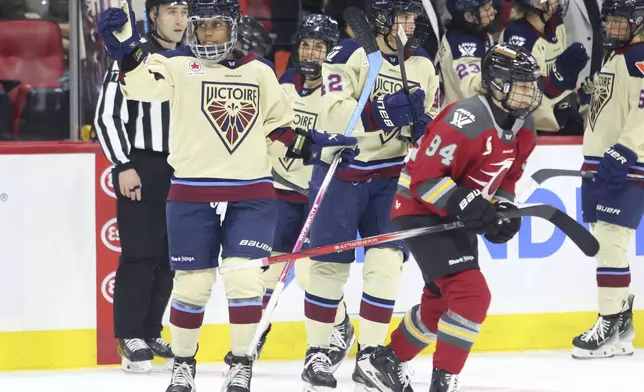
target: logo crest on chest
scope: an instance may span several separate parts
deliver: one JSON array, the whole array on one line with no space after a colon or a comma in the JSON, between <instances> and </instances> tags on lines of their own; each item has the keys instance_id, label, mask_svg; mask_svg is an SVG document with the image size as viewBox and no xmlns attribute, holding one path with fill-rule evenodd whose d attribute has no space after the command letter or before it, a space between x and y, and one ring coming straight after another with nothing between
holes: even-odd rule
<instances>
[{"instance_id":1,"label":"logo crest on chest","mask_svg":"<svg viewBox=\"0 0 644 392\"><path fill-rule=\"evenodd\" d=\"M242 83L210 82L202 82L202 112L206 117L216 133L230 154L234 153L244 140L255 124L259 113L259 89L257 85Z\"/></svg>"},{"instance_id":2,"label":"logo crest on chest","mask_svg":"<svg viewBox=\"0 0 644 392\"><path fill-rule=\"evenodd\" d=\"M590 106L589 121L592 129L594 130L597 121L602 111L611 98L614 84L614 74L600 72L594 79L594 84Z\"/></svg>"}]
</instances>

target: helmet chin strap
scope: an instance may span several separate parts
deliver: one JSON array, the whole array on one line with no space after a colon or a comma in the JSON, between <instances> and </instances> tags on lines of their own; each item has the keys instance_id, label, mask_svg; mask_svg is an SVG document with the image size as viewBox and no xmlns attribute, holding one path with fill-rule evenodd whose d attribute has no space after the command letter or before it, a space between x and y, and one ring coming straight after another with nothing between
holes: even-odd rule
<instances>
[{"instance_id":1,"label":"helmet chin strap","mask_svg":"<svg viewBox=\"0 0 644 392\"><path fill-rule=\"evenodd\" d=\"M152 33L153 36L158 39L170 44L177 44L176 42L168 40L160 34L158 33L158 29L155 28Z\"/></svg>"}]
</instances>

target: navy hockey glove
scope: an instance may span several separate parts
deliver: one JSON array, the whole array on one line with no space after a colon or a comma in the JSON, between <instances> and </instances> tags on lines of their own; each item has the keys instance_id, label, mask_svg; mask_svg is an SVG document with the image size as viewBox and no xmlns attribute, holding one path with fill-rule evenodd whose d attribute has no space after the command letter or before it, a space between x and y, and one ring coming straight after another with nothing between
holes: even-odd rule
<instances>
[{"instance_id":1,"label":"navy hockey glove","mask_svg":"<svg viewBox=\"0 0 644 392\"><path fill-rule=\"evenodd\" d=\"M599 162L597 169L597 173L595 177L595 181L599 187L599 192L606 191L610 192L619 190L626 184L628 171L637 161L637 154L621 144L617 144L608 148L603 157Z\"/></svg>"},{"instance_id":2,"label":"navy hockey glove","mask_svg":"<svg viewBox=\"0 0 644 392\"><path fill-rule=\"evenodd\" d=\"M387 132L393 130L394 128L413 124L419 119L424 112L425 92L419 88L407 95L402 89L391 94L381 95L374 100L372 106L372 116L374 121L379 128Z\"/></svg>"},{"instance_id":3,"label":"navy hockey glove","mask_svg":"<svg viewBox=\"0 0 644 392\"><path fill-rule=\"evenodd\" d=\"M551 71L549 76L552 82L558 87L564 90L573 90L576 86L579 73L583 70L589 60L585 47L580 42L574 42L561 54L556 58L555 63Z\"/></svg>"},{"instance_id":4,"label":"navy hockey glove","mask_svg":"<svg viewBox=\"0 0 644 392\"><path fill-rule=\"evenodd\" d=\"M554 109L554 114L560 128L560 134L573 135L579 135L583 134L584 128L584 121L577 107L573 106L569 102L563 101L556 105Z\"/></svg>"},{"instance_id":5,"label":"navy hockey glove","mask_svg":"<svg viewBox=\"0 0 644 392\"><path fill-rule=\"evenodd\" d=\"M522 220L519 218L512 218L508 219L498 219L495 225L497 230L486 233L484 237L491 243L500 244L506 243L513 238L520 229ZM495 204L496 212L502 213L509 210L516 210L517 208L515 205L509 202L499 202Z\"/></svg>"},{"instance_id":6,"label":"navy hockey glove","mask_svg":"<svg viewBox=\"0 0 644 392\"><path fill-rule=\"evenodd\" d=\"M103 41L105 47L109 55L115 60L119 61L136 49L140 38L137 32L135 22L135 17L129 0L123 0L121 3L121 8L108 8L99 14L99 33Z\"/></svg>"},{"instance_id":7,"label":"navy hockey glove","mask_svg":"<svg viewBox=\"0 0 644 392\"><path fill-rule=\"evenodd\" d=\"M483 234L496 231L496 207L484 198L479 190L472 190L465 188L460 188L447 200L446 210L449 216L458 217L464 225L466 229L471 230L479 234Z\"/></svg>"},{"instance_id":8,"label":"navy hockey glove","mask_svg":"<svg viewBox=\"0 0 644 392\"><path fill-rule=\"evenodd\" d=\"M433 119L429 114L423 113L414 124L408 127L401 128L400 136L404 139L408 141L409 143L414 144L424 135L426 127L430 124Z\"/></svg>"},{"instance_id":9,"label":"navy hockey glove","mask_svg":"<svg viewBox=\"0 0 644 392\"><path fill-rule=\"evenodd\" d=\"M302 158L305 165L310 165L317 164L325 166L329 166L329 162L322 161L322 152L323 148L336 148L341 156L341 160L338 166L339 171L346 170L360 152L357 146L357 138L334 133L328 133L324 131L318 131L314 129L308 130L298 128L294 130L298 135L286 154L290 157Z\"/></svg>"}]
</instances>

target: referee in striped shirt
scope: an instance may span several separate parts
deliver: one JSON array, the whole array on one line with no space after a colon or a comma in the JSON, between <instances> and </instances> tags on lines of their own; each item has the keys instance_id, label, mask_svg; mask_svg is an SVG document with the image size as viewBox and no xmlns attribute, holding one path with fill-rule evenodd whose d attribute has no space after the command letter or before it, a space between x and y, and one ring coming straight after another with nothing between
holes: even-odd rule
<instances>
[{"instance_id":1,"label":"referee in striped shirt","mask_svg":"<svg viewBox=\"0 0 644 392\"><path fill-rule=\"evenodd\" d=\"M174 273L170 270L165 215L165 207L173 170L167 162L169 148L170 102L139 102L124 99L119 86L119 65L116 61L105 77L96 110L95 123L98 138L105 155L114 165L112 176L117 199L116 203L117 219L122 250L116 274L114 292L114 324L115 336L119 341L118 349L124 371L145 372L151 370L151 361L154 355L166 358L172 358L171 347L161 339L162 319L171 294ZM152 26L151 32L141 39L148 52L153 53L176 48L182 39L187 25L188 6L186 1L168 0L146 0L146 13Z\"/></svg>"}]
</instances>

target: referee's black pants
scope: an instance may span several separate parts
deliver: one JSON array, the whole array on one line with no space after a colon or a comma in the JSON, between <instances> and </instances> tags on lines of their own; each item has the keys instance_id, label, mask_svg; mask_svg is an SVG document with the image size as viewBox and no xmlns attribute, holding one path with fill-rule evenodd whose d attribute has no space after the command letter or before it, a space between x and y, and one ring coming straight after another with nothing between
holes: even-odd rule
<instances>
[{"instance_id":1,"label":"referee's black pants","mask_svg":"<svg viewBox=\"0 0 644 392\"><path fill-rule=\"evenodd\" d=\"M159 337L162 329L162 318L168 303L172 289L174 273L170 270L167 237L165 209L173 170L167 162L167 154L133 149L131 156L135 168L141 180L141 201L133 201L120 194L117 174L112 175L117 198L117 220L122 251L115 279L113 311L115 338L133 338L150 339Z\"/></svg>"}]
</instances>

